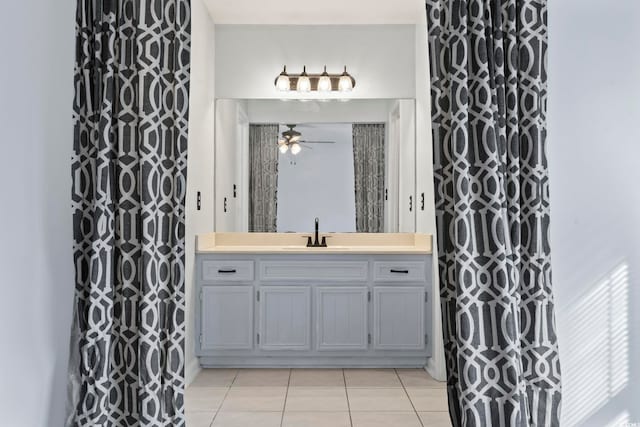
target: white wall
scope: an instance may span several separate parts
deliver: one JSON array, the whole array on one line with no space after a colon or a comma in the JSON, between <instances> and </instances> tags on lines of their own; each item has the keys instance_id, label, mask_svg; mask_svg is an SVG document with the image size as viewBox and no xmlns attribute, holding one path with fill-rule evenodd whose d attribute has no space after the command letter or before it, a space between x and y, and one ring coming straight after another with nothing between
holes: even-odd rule
<instances>
[{"instance_id":1,"label":"white wall","mask_svg":"<svg viewBox=\"0 0 640 427\"><path fill-rule=\"evenodd\" d=\"M210 232L214 229L214 120L214 48L214 26L201 0L193 0L191 4L192 12L192 41L188 162L187 198L186 203L186 275L185 279L186 301L186 342L185 347L186 369L185 375L187 384L193 380L199 369L199 364L195 354L195 306L196 302L195 287L195 235ZM196 209L197 191L201 191L201 210Z\"/></svg>"},{"instance_id":2,"label":"white wall","mask_svg":"<svg viewBox=\"0 0 640 427\"><path fill-rule=\"evenodd\" d=\"M289 73L299 73L306 64L308 73L319 73L326 64L329 73L340 73L345 65L356 80L356 85L349 98L415 98L415 37L413 25L302 26L290 25L286 26L216 25L216 98L284 98L288 96L274 89L274 80L285 64Z\"/></svg>"},{"instance_id":3,"label":"white wall","mask_svg":"<svg viewBox=\"0 0 640 427\"><path fill-rule=\"evenodd\" d=\"M553 280L557 304L557 320L563 379L563 426L617 426L624 422L640 423L640 228L640 88L638 80L640 76L640 1L622 0L604 3L596 0L549 1L549 153L551 177L552 243Z\"/></svg>"},{"instance_id":4,"label":"white wall","mask_svg":"<svg viewBox=\"0 0 640 427\"><path fill-rule=\"evenodd\" d=\"M32 426L59 426L64 424L65 410L68 350L73 298L72 221L70 204L71 184L70 159L73 139L71 113L72 109L74 42L74 1L58 1L32 0L6 4L0 16L0 51L3 57L0 69L0 146L2 150L0 173L0 285L2 295L0 300L0 424L13 427Z\"/></svg>"},{"instance_id":5,"label":"white wall","mask_svg":"<svg viewBox=\"0 0 640 427\"><path fill-rule=\"evenodd\" d=\"M427 370L435 378L442 381L446 381L446 371L444 355L441 313L439 298L440 293L439 284L436 239L435 202L433 172L433 151L431 119L430 74L428 52L428 32L426 18L424 12L420 21L415 27L416 71L416 170L416 232L432 234L434 237L432 302L433 323L432 330L432 356L427 362ZM424 193L424 211L422 207L422 197Z\"/></svg>"},{"instance_id":6,"label":"white wall","mask_svg":"<svg viewBox=\"0 0 640 427\"><path fill-rule=\"evenodd\" d=\"M306 144L298 155L293 155L289 152L283 154L279 153L278 178L278 199L277 228L278 232L312 232L314 228L314 218L319 217L321 231L342 232L355 232L354 164L353 159L352 124L316 124L296 127L297 131L302 132L302 140L335 141L335 144ZM281 126L280 133L288 128Z\"/></svg>"}]
</instances>

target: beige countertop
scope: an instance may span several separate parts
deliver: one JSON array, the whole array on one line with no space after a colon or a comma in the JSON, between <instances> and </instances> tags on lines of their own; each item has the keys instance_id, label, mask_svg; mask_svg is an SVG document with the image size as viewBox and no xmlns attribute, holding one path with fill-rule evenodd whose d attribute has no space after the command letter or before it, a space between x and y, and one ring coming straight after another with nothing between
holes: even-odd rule
<instances>
[{"instance_id":1,"label":"beige countertop","mask_svg":"<svg viewBox=\"0 0 640 427\"><path fill-rule=\"evenodd\" d=\"M321 248L306 248L307 237L314 235L311 233L208 233L198 235L196 241L196 253L236 253L281 254L285 253L296 254L432 254L432 238L431 234L415 233L320 233L321 237L327 237L327 247Z\"/></svg>"}]
</instances>

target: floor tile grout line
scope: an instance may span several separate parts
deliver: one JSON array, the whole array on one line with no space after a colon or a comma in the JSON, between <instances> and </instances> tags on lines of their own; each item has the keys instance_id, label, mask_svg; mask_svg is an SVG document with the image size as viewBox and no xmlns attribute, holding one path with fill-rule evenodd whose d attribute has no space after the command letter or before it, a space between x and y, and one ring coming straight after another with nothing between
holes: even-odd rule
<instances>
[{"instance_id":1,"label":"floor tile grout line","mask_svg":"<svg viewBox=\"0 0 640 427\"><path fill-rule=\"evenodd\" d=\"M286 406L291 379L293 369L289 368L289 373L287 385L285 393L285 398L282 410L281 417L280 427L282 427L283 426L285 410L286 410Z\"/></svg>"},{"instance_id":2,"label":"floor tile grout line","mask_svg":"<svg viewBox=\"0 0 640 427\"><path fill-rule=\"evenodd\" d=\"M345 369L342 369L342 373L343 377L345 392L347 403L350 427L353 427L352 413L351 412L349 398L348 390L346 384L346 378Z\"/></svg>"},{"instance_id":3,"label":"floor tile grout line","mask_svg":"<svg viewBox=\"0 0 640 427\"><path fill-rule=\"evenodd\" d=\"M209 425L209 427L213 426L213 424L222 407L222 406L232 387L239 372L240 371L236 369L235 374L228 387L223 398L220 403Z\"/></svg>"},{"instance_id":4,"label":"floor tile grout line","mask_svg":"<svg viewBox=\"0 0 640 427\"><path fill-rule=\"evenodd\" d=\"M421 426L424 427L424 424L409 394L401 377L398 373L397 369L394 369L394 371L399 380L406 395L408 399Z\"/></svg>"},{"instance_id":5,"label":"floor tile grout line","mask_svg":"<svg viewBox=\"0 0 640 427\"><path fill-rule=\"evenodd\" d=\"M240 369L236 369L235 371L235 375L234 375L232 380L229 386L230 387L232 387L234 385L235 381L237 378L240 372Z\"/></svg>"},{"instance_id":6,"label":"floor tile grout line","mask_svg":"<svg viewBox=\"0 0 640 427\"><path fill-rule=\"evenodd\" d=\"M409 400L415 415L418 419L420 426L425 427L425 422L421 417L419 412L408 391L408 388L412 388L412 377L410 374L405 378L400 374L400 368L392 368L388 370L392 372ZM210 427L214 425L229 394L232 387L242 388L235 383L240 377L241 369L234 369L234 376L227 376L230 380L225 388L226 389L208 425ZM292 386L293 374L293 368L287 369L287 383L285 389L285 394L281 414L280 427L284 427L284 418L288 401L288 394ZM346 377L346 369L342 368L339 370L343 380L343 386L346 397L347 409L349 417L349 425L353 427L353 412L350 406L350 399ZM440 413L447 414L446 410L429 409L420 412ZM417 385L418 388L433 389L439 389L440 387L433 387L430 385L421 386ZM207 383L206 387L218 387ZM201 411L196 410L195 412L209 412L203 410ZM366 388L380 388L378 387L363 387ZM382 388L396 388L392 386ZM405 380L410 383L405 385ZM442 387L443 388L446 393L446 387ZM248 412L255 412L253 409ZM326 385L322 387L330 387Z\"/></svg>"}]
</instances>

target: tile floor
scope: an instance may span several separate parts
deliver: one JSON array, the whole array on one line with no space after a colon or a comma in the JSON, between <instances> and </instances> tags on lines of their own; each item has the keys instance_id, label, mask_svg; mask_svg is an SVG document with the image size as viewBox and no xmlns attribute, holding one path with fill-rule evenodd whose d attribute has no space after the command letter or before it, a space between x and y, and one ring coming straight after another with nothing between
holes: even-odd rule
<instances>
[{"instance_id":1,"label":"tile floor","mask_svg":"<svg viewBox=\"0 0 640 427\"><path fill-rule=\"evenodd\" d=\"M434 380L422 369L205 369L186 390L187 427L425 427L449 427L445 384Z\"/></svg>"}]
</instances>

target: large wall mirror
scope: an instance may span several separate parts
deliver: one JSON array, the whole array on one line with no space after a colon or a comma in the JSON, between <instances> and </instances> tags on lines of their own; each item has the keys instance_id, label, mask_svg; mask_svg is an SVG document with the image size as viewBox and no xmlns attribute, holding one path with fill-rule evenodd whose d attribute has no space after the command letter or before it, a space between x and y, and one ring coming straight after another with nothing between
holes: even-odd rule
<instances>
[{"instance_id":1,"label":"large wall mirror","mask_svg":"<svg viewBox=\"0 0 640 427\"><path fill-rule=\"evenodd\" d=\"M314 218L319 218L322 232L415 232L415 212L420 201L415 199L415 103L413 99L375 99L342 101L252 100L220 99L216 101L215 146L215 163L216 231L261 232L307 232L313 229Z\"/></svg>"}]
</instances>

